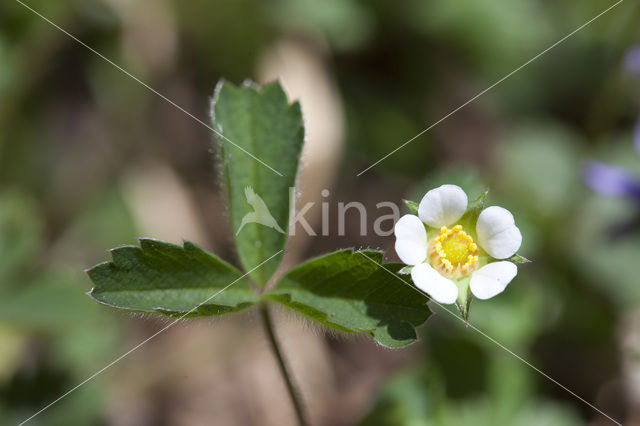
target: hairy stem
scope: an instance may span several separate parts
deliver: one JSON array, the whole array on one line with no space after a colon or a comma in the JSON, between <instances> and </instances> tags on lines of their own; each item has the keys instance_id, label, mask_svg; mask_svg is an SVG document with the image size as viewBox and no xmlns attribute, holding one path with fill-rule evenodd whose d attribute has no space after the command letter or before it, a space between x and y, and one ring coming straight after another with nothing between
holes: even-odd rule
<instances>
[{"instance_id":1,"label":"hairy stem","mask_svg":"<svg viewBox=\"0 0 640 426\"><path fill-rule=\"evenodd\" d=\"M272 348L276 356L277 361L291 399L298 421L301 426L307 426L308 424L302 401L301 402L300 394L293 381L293 377L286 363L276 337L273 323L268 308L266 304L262 304L260 309L267 334L269 340Z\"/></svg>"}]
</instances>

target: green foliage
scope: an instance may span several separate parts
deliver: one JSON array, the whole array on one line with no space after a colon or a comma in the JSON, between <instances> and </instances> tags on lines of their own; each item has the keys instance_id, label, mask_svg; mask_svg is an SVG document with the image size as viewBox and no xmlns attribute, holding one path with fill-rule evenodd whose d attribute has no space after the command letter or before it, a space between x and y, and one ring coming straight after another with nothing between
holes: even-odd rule
<instances>
[{"instance_id":1,"label":"green foliage","mask_svg":"<svg viewBox=\"0 0 640 426\"><path fill-rule=\"evenodd\" d=\"M341 331L356 332L365 331L372 335L375 340L386 347L396 348L408 345L416 339L415 327L425 322L431 313L426 305L428 297L414 288L407 278L402 278L390 272L398 270L401 265L391 264L381 266L382 253L375 251L354 252L353 250L342 250L331 254L311 260L295 268L286 274L276 288L265 297L283 304L322 324Z\"/></svg>"},{"instance_id":2,"label":"green foliage","mask_svg":"<svg viewBox=\"0 0 640 426\"><path fill-rule=\"evenodd\" d=\"M640 110L638 75L620 70L624 50L640 41L639 2L625 2L390 157L349 185L344 182L607 7L599 1L543 3L531 0L473 2L469 0L389 2L284 0L269 3L251 0L217 2L168 0L154 4L153 13L136 2L33 2L28 4L197 116L213 78L224 76L237 82L248 75L261 76L275 53L288 64L292 47L304 50L295 62L326 71L344 106L344 155L340 170L340 196L364 200L406 197L419 201L425 190L447 182L460 185L470 195L491 187L491 202L511 209L525 237L521 253L535 260L533 267L519 268L518 277L500 297L474 304L473 323L511 348L517 342L519 354L587 398L610 395L611 383L633 372L620 359L625 353L623 319L636 310L640 295L635 264L640 254L639 233L619 229L636 218L637 208L626 202L593 196L580 182L580 164L593 159L632 168L640 165L631 147L631 128ZM135 335L140 324L83 296L89 284L80 269L101 259L105 248L137 243L128 199L121 202L100 195L107 188L118 188L121 173L153 157L175 170L201 208L218 205L215 196L205 196L202 184L213 175L196 125L131 80L15 2L8 2L0 14L0 211L16 208L18 220L0 230L0 317L0 352L20 342L17 361L0 363L0 407L0 424L16 424L130 348L130 338L108 331L122 324ZM529 384L499 394L484 388L480 377L494 370L472 360L495 358L499 373L492 380L512 381L518 368L503 369L509 356L465 327L450 326L446 314L435 317L421 339L429 344L414 354L417 370L409 371L405 382L383 386L387 410L375 410L376 425L451 424L568 425L599 421L578 402L562 398L556 388L532 376ZM132 411L145 423L176 416L169 404L177 394L170 374L168 388L156 377L151 395L137 376L122 381L116 371L94 382L104 404L98 408L84 400L92 382L54 406L31 424L101 424ZM21 394L4 382L42 369L66 372L68 377L49 390L37 380L23 381ZM205 212L207 229L212 230L224 256L236 251L218 237L229 212L216 209ZM581 410L583 419L549 422L547 397ZM534 290L541 290L543 309L498 313L518 295L530 300ZM535 324L560 316L553 326L535 333L535 351L518 342L528 333L522 319ZM531 401L510 418L502 416L507 394ZM36 210L21 209L5 196L14 190L37 200ZM548 129L550 121L578 136L567 143ZM22 247L10 234L17 232L29 240L42 230L42 237ZM339 369L348 383L363 369ZM421 377L422 366L441 371L439 376ZM508 130L521 121L529 122L527 132ZM139 32L131 23L143 23L154 31ZM448 415L431 416L437 407L447 406ZM26 222L34 215L43 221L32 228ZM482 348L482 356L455 341ZM338 240L324 238L312 251ZM80 334L66 326L74 321L84 331ZM620 157L610 155L618 147L626 148ZM70 269L59 276L50 266ZM231 337L215 344L224 346L236 340ZM508 328L504 333L484 319ZM146 395L142 411L138 390ZM91 419L82 415L83 410L94 410ZM126 396L107 403L108 395ZM443 386L447 393L440 396L433 393ZM411 185L417 192L400 194ZM159 404L167 410L145 409ZM361 244L347 237L346 244Z\"/></svg>"},{"instance_id":3,"label":"green foliage","mask_svg":"<svg viewBox=\"0 0 640 426\"><path fill-rule=\"evenodd\" d=\"M382 387L376 405L360 424L365 426L436 426L477 425L481 426L508 425L528 426L532 425L569 426L584 424L578 413L568 405L553 402L535 394L536 373L516 359L506 354L494 343L457 321L443 323L441 328L435 327L425 339L425 349L429 351L429 364L399 374ZM518 354L524 353L537 339L545 328L555 328L560 319L549 311L549 301L544 292L534 286L530 276L524 284L531 290L527 294L515 293L475 306L481 313L475 326Z\"/></svg>"},{"instance_id":4,"label":"green foliage","mask_svg":"<svg viewBox=\"0 0 640 426\"><path fill-rule=\"evenodd\" d=\"M582 141L568 129L557 125L546 123L537 123L517 126L506 135L499 154L500 174L501 178L494 187L502 189L513 196L509 197L520 202L524 211L534 212L541 218L557 217L567 212L581 193L574 189L579 186L579 159L576 154L576 147Z\"/></svg>"},{"instance_id":5,"label":"green foliage","mask_svg":"<svg viewBox=\"0 0 640 426\"><path fill-rule=\"evenodd\" d=\"M47 279L30 286L0 300L0 323L7 323L16 325L23 328L39 331L55 332L60 329L77 328L84 318L91 317L96 311L96 306L90 303L86 304L86 299L79 290L77 286L64 283L65 274L57 274L49 272ZM73 305L73 309L68 308Z\"/></svg>"},{"instance_id":6,"label":"green foliage","mask_svg":"<svg viewBox=\"0 0 640 426\"><path fill-rule=\"evenodd\" d=\"M289 104L282 88L278 83L272 83L260 88L250 83L237 87L222 81L217 87L212 108L213 126L225 137L218 137L221 148L221 158L225 179L230 217L240 259L246 270L254 268L284 248L286 242L290 210L289 199L289 188L295 186L299 158L304 138L304 130L299 103ZM264 286L279 265L282 255L278 255L276 259L249 274L257 284ZM242 223L244 217L255 210L259 214L262 200L275 223L271 228L259 223Z\"/></svg>"},{"instance_id":7,"label":"green foliage","mask_svg":"<svg viewBox=\"0 0 640 426\"><path fill-rule=\"evenodd\" d=\"M526 46L530 49L540 49L545 43L549 43L549 35L552 31L547 23L543 22L538 26L527 26L528 19L538 19L541 11L534 0L514 0L506 10L498 0L489 0L479 3L469 0L450 1L436 0L428 3L412 0L411 16L407 19L420 31L427 32L441 38L455 37L458 43L456 47L473 55L485 56L485 60L480 62L485 73L492 77L506 69L513 68L518 61L523 62L522 50L518 50L516 46ZM514 39L506 40L500 34L512 34Z\"/></svg>"},{"instance_id":8,"label":"green foliage","mask_svg":"<svg viewBox=\"0 0 640 426\"><path fill-rule=\"evenodd\" d=\"M45 245L42 239L42 219L35 203L19 191L2 191L0 197L0 308L0 424L17 424L93 372L117 350L118 332L117 323L106 312L83 295L82 274L78 267L70 270L34 260ZM38 424L57 425L78 425L95 423L99 414L103 409L104 390L88 383L85 389L64 399L39 417ZM30 350L29 342L38 342L47 348L48 357L55 362L33 363L29 363L29 374L24 374L25 359Z\"/></svg>"},{"instance_id":9,"label":"green foliage","mask_svg":"<svg viewBox=\"0 0 640 426\"><path fill-rule=\"evenodd\" d=\"M268 11L273 21L293 32L300 32L305 31L311 34L322 32L337 50L349 50L360 46L371 36L373 20L368 10L356 0L326 0L321 2L310 0L279 0L270 4Z\"/></svg>"},{"instance_id":10,"label":"green foliage","mask_svg":"<svg viewBox=\"0 0 640 426\"><path fill-rule=\"evenodd\" d=\"M90 294L96 301L111 306L127 310L152 313L157 312L168 314L195 316L221 314L240 310L254 304L258 299L240 272L220 259L208 253L191 243L185 242L183 247L151 239L140 239L141 247L125 246L112 250L113 261L96 265L88 271L90 277L96 285Z\"/></svg>"},{"instance_id":11,"label":"green foliage","mask_svg":"<svg viewBox=\"0 0 640 426\"><path fill-rule=\"evenodd\" d=\"M640 289L637 270L630 265L635 265L640 257L639 231L637 225L640 220L637 208L631 208L627 200L604 198L593 194L585 197L582 206L572 224L573 238L569 240L570 246L569 254L585 274L585 280L598 287L621 306L635 307L640 301ZM626 136L621 138L606 138L606 148L594 158L607 163L621 166L640 178L640 163L637 156L629 142L631 138Z\"/></svg>"},{"instance_id":12,"label":"green foliage","mask_svg":"<svg viewBox=\"0 0 640 426\"><path fill-rule=\"evenodd\" d=\"M388 382L381 391L376 405L371 413L364 418L359 426L376 426L380 425L391 426L423 426L433 414L433 406L437 396L441 397L442 389L439 389L439 382L427 376L424 371L412 371L409 373L401 374Z\"/></svg>"},{"instance_id":13,"label":"green foliage","mask_svg":"<svg viewBox=\"0 0 640 426\"><path fill-rule=\"evenodd\" d=\"M40 241L41 224L35 215L33 203L28 198L16 193L7 192L0 194L0 282L9 280L18 269L24 267L26 263L39 247ZM0 286L0 293L4 287Z\"/></svg>"},{"instance_id":14,"label":"green foliage","mask_svg":"<svg viewBox=\"0 0 640 426\"><path fill-rule=\"evenodd\" d=\"M270 303L277 302L333 329L351 333L366 332L382 345L393 348L406 346L417 339L415 327L425 322L431 313L427 306L428 297L411 285L409 278L395 274L403 265L382 265L382 252L343 250L309 261L289 271L275 287L265 294L253 289L249 280L263 288L279 265L286 242L290 211L289 188L294 186L304 133L300 108L297 103L290 104L278 82L260 88L249 84L238 87L222 82L218 85L213 105L213 122L220 134L221 153L230 213L239 257L247 273L243 274L217 257L188 242L182 247L152 239L140 239L140 246L122 246L112 250L113 261L96 265L87 272L95 285L90 294L97 302L130 311L192 317L224 314L241 310L259 302ZM252 214L251 220L245 223L247 214Z\"/></svg>"},{"instance_id":15,"label":"green foliage","mask_svg":"<svg viewBox=\"0 0 640 426\"><path fill-rule=\"evenodd\" d=\"M286 274L274 289L263 296L263 301L276 301L324 325L340 331L352 333L367 332L378 342L387 347L396 348L408 345L416 340L415 327L425 322L431 313L427 306L428 297L413 287L408 278L401 278L391 272L399 269L399 264L382 264L382 253L374 251L355 252L351 250L342 250L323 257L311 260L295 268ZM230 313L246 308L260 301L260 296L253 292L247 280L235 269L221 260L190 243L185 243L184 248L155 240L141 239L141 247L125 246L113 250L113 262L100 263L88 271L96 286L89 294L98 302L118 308L134 311L172 315L204 316Z\"/></svg>"}]
</instances>

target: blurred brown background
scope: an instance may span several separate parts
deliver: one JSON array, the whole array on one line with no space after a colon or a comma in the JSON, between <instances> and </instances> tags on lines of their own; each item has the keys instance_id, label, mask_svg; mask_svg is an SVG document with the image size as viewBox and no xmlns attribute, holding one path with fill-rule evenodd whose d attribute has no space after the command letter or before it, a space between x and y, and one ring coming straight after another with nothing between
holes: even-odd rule
<instances>
[{"instance_id":1,"label":"blurred brown background","mask_svg":"<svg viewBox=\"0 0 640 426\"><path fill-rule=\"evenodd\" d=\"M595 195L582 184L583 164L593 159L626 168L640 177L640 163L633 149L633 127L640 110L640 75L624 56L640 41L638 3L624 2L473 103L364 174L356 174L614 3L597 1L486 0L376 1L341 0L211 1L144 0L32 1L24 2L206 123L214 85L222 77L238 84L248 77L262 83L279 77L291 98L301 100L307 133L300 184L300 201L317 201L307 218L320 230L320 201L331 203L331 236L297 236L288 247L286 266L343 247L383 248L394 261L393 237L380 238L371 232L378 202L418 199L430 188L445 182L459 184L473 196L491 187L490 202L512 210L525 238L521 253L532 260L499 298L473 304L472 323L623 424L640 424L640 320L639 235L637 229L638 203ZM0 4L0 424L17 424L168 323L161 319L123 314L95 304L84 293L92 286L82 269L110 258L107 249L147 236L178 243L186 238L237 264L209 130L13 0ZM604 417L481 336L436 309L436 313L420 330L421 340L407 349L390 352L365 339L327 333L290 314L278 313L276 325L314 425L607 425ZM293 425L293 412L257 315L248 313L207 320L189 321L168 330L30 422L35 425ZM336 202L360 201L368 207L368 236L360 236L356 214L349 217L346 236L337 236Z\"/></svg>"}]
</instances>

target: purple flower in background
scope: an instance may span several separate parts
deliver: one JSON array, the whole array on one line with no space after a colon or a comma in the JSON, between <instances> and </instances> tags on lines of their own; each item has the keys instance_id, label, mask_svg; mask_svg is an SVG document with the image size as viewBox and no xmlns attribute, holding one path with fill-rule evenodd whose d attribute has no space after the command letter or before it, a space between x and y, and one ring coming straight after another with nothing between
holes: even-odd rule
<instances>
[{"instance_id":1,"label":"purple flower in background","mask_svg":"<svg viewBox=\"0 0 640 426\"><path fill-rule=\"evenodd\" d=\"M622 167L592 161L584 168L583 179L586 186L601 196L626 199L640 206L640 177ZM623 63L625 70L631 73L640 75L640 45L629 49L625 55ZM613 237L621 237L632 231L640 229L640 207L635 215L629 222L615 225L611 230ZM640 156L640 116L633 129L633 143L636 151Z\"/></svg>"},{"instance_id":2,"label":"purple flower in background","mask_svg":"<svg viewBox=\"0 0 640 426\"><path fill-rule=\"evenodd\" d=\"M596 193L605 197L622 198L632 201L638 207L640 207L640 177L635 175L622 167L614 166L598 162L591 162L584 168L583 182ZM608 231L609 238L616 239L623 238L640 230L640 208L638 208L635 215L624 221L612 224Z\"/></svg>"},{"instance_id":3,"label":"purple flower in background","mask_svg":"<svg viewBox=\"0 0 640 426\"><path fill-rule=\"evenodd\" d=\"M621 167L606 164L594 161L589 163L584 170L583 180L586 185L598 194L606 197L625 198L634 201L640 205L640 177ZM629 72L636 74L640 74L640 46L636 46L629 49L626 53L623 62L624 68ZM636 152L640 155L640 118L637 119L633 133L633 141Z\"/></svg>"},{"instance_id":4,"label":"purple flower in background","mask_svg":"<svg viewBox=\"0 0 640 426\"><path fill-rule=\"evenodd\" d=\"M640 74L640 45L635 47L631 48L626 52L623 62L623 66L628 72Z\"/></svg>"},{"instance_id":5,"label":"purple flower in background","mask_svg":"<svg viewBox=\"0 0 640 426\"><path fill-rule=\"evenodd\" d=\"M634 144L636 152L640 155L640 118L639 118L635 125L634 134L633 139L634 137Z\"/></svg>"},{"instance_id":6,"label":"purple flower in background","mask_svg":"<svg viewBox=\"0 0 640 426\"><path fill-rule=\"evenodd\" d=\"M584 183L595 192L603 196L619 198L627 198L640 204L640 178L623 168L598 162L591 162L586 167L584 173Z\"/></svg>"}]
</instances>

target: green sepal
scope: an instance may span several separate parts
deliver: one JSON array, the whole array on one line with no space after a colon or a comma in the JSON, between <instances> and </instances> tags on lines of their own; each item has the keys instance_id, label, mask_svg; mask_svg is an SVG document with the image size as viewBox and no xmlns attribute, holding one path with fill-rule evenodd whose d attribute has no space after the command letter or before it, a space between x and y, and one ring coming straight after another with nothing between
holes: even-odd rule
<instances>
[{"instance_id":1,"label":"green sepal","mask_svg":"<svg viewBox=\"0 0 640 426\"><path fill-rule=\"evenodd\" d=\"M459 311L462 318L465 322L469 322L470 306L473 299L473 295L470 290L470 277L466 277L459 280L454 280L454 282L458 288L458 298L456 301L456 305Z\"/></svg>"},{"instance_id":2,"label":"green sepal","mask_svg":"<svg viewBox=\"0 0 640 426\"><path fill-rule=\"evenodd\" d=\"M483 193L477 198L473 201L469 203L467 209L460 220L457 223L461 225L465 231L475 239L477 239L476 230L476 226L480 213L484 210L487 196L489 191L488 190Z\"/></svg>"},{"instance_id":3,"label":"green sepal","mask_svg":"<svg viewBox=\"0 0 640 426\"><path fill-rule=\"evenodd\" d=\"M518 254L516 254L511 257L505 260L518 264L531 263L532 261Z\"/></svg>"},{"instance_id":4,"label":"green sepal","mask_svg":"<svg viewBox=\"0 0 640 426\"><path fill-rule=\"evenodd\" d=\"M407 265L405 266L399 270L398 271L397 273L401 275L407 275L411 274L411 272L414 266L412 265Z\"/></svg>"},{"instance_id":5,"label":"green sepal","mask_svg":"<svg viewBox=\"0 0 640 426\"><path fill-rule=\"evenodd\" d=\"M473 212L475 212L479 217L479 215L485 207L486 202L486 198L489 192L488 188L477 198L468 205L466 213Z\"/></svg>"},{"instance_id":6,"label":"green sepal","mask_svg":"<svg viewBox=\"0 0 640 426\"><path fill-rule=\"evenodd\" d=\"M472 226L469 227L475 229L475 225L481 212L485 209L486 199L489 191L487 190L477 198L473 201L469 203L465 212L463 216L459 222Z\"/></svg>"},{"instance_id":7,"label":"green sepal","mask_svg":"<svg viewBox=\"0 0 640 426\"><path fill-rule=\"evenodd\" d=\"M412 214L417 215L418 215L419 204L413 201L409 200L403 200L406 205Z\"/></svg>"}]
</instances>

